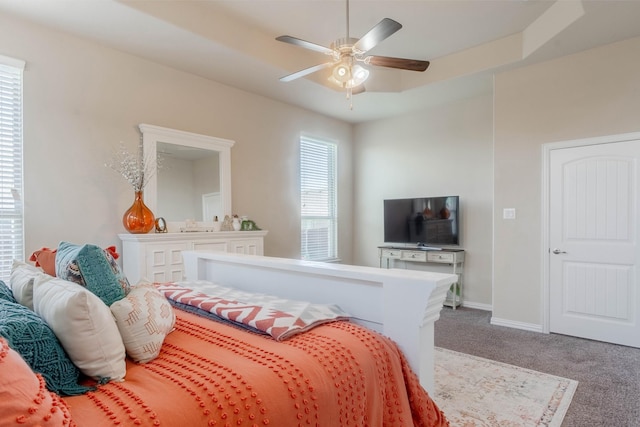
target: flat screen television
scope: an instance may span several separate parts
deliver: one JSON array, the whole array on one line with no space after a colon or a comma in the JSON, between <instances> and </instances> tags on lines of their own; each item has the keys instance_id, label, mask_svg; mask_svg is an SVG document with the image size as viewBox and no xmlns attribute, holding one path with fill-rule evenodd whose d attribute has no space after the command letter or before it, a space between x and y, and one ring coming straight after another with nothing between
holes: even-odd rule
<instances>
[{"instance_id":1,"label":"flat screen television","mask_svg":"<svg viewBox=\"0 0 640 427\"><path fill-rule=\"evenodd\" d=\"M459 220L459 196L446 196L442 197L430 197L384 200L384 242L390 244L414 244L419 247L424 246L440 247L449 246L459 246L460 233Z\"/></svg>"}]
</instances>

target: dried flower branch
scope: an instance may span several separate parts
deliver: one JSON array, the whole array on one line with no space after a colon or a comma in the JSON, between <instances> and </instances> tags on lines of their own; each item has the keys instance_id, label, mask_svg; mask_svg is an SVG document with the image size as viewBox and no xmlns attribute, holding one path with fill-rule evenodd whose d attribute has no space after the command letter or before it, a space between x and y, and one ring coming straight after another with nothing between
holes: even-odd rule
<instances>
[{"instance_id":1,"label":"dried flower branch","mask_svg":"<svg viewBox=\"0 0 640 427\"><path fill-rule=\"evenodd\" d=\"M134 155L127 150L123 142L121 142L118 148L114 153L112 159L104 165L122 175L133 188L137 192L142 191L148 182L150 178L154 176L160 166L156 160L154 153L143 154L141 144L139 147L138 153Z\"/></svg>"}]
</instances>

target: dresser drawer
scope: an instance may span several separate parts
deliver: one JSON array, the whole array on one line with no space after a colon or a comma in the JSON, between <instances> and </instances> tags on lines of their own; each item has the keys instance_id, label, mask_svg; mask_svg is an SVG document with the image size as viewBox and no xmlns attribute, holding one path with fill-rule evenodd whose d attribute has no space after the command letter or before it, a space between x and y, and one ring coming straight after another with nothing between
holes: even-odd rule
<instances>
[{"instance_id":1,"label":"dresser drawer","mask_svg":"<svg viewBox=\"0 0 640 427\"><path fill-rule=\"evenodd\" d=\"M381 252L381 257L386 258L396 259L400 259L402 251L401 250L391 249L382 249Z\"/></svg>"},{"instance_id":2,"label":"dresser drawer","mask_svg":"<svg viewBox=\"0 0 640 427\"><path fill-rule=\"evenodd\" d=\"M453 263L455 254L453 253L442 253L438 251L433 251L435 252L428 252L427 255L427 260L430 262L449 263Z\"/></svg>"},{"instance_id":3,"label":"dresser drawer","mask_svg":"<svg viewBox=\"0 0 640 427\"><path fill-rule=\"evenodd\" d=\"M427 261L427 252L423 251L402 251L401 257L400 258L401 260L416 261L420 261L424 262Z\"/></svg>"}]
</instances>

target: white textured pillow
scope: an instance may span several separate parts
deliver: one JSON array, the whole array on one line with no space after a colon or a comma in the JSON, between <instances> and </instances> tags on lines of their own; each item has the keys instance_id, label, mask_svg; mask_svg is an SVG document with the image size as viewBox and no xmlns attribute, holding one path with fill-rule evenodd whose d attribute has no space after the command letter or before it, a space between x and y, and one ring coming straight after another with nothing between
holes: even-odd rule
<instances>
[{"instance_id":1,"label":"white textured pillow","mask_svg":"<svg viewBox=\"0 0 640 427\"><path fill-rule=\"evenodd\" d=\"M98 380L106 379L123 380L126 372L125 349L114 319L108 307L95 295L80 285L57 278L46 280L39 277L34 282L34 311L44 319L54 332L73 363L86 375Z\"/></svg>"},{"instance_id":2,"label":"white textured pillow","mask_svg":"<svg viewBox=\"0 0 640 427\"><path fill-rule=\"evenodd\" d=\"M34 280L37 278L42 276L43 282L54 277L45 274L41 269L17 260L14 260L12 266L9 284L13 294L17 302L33 311L33 294Z\"/></svg>"},{"instance_id":3,"label":"white textured pillow","mask_svg":"<svg viewBox=\"0 0 640 427\"><path fill-rule=\"evenodd\" d=\"M132 288L127 296L111 305L110 309L114 316L127 353L133 360L139 363L149 362L158 356L165 337L172 330L175 323L175 314L172 307L163 294L158 291L152 284L140 284Z\"/></svg>"}]
</instances>

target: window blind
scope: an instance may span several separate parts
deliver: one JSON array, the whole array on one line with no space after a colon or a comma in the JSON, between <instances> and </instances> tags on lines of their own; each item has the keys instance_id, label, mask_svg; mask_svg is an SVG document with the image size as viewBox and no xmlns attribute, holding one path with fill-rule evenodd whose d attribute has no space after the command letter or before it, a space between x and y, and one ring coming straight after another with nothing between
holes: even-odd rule
<instances>
[{"instance_id":1,"label":"window blind","mask_svg":"<svg viewBox=\"0 0 640 427\"><path fill-rule=\"evenodd\" d=\"M325 261L338 259L337 248L337 147L335 143L307 137L301 137L300 144L300 183L301 205L301 255L304 260Z\"/></svg>"},{"instance_id":2,"label":"window blind","mask_svg":"<svg viewBox=\"0 0 640 427\"><path fill-rule=\"evenodd\" d=\"M0 279L5 281L9 280L13 259L24 260L24 234L23 225L24 221L22 195L23 190L22 121L22 86L24 62L16 59L0 56Z\"/></svg>"}]
</instances>

